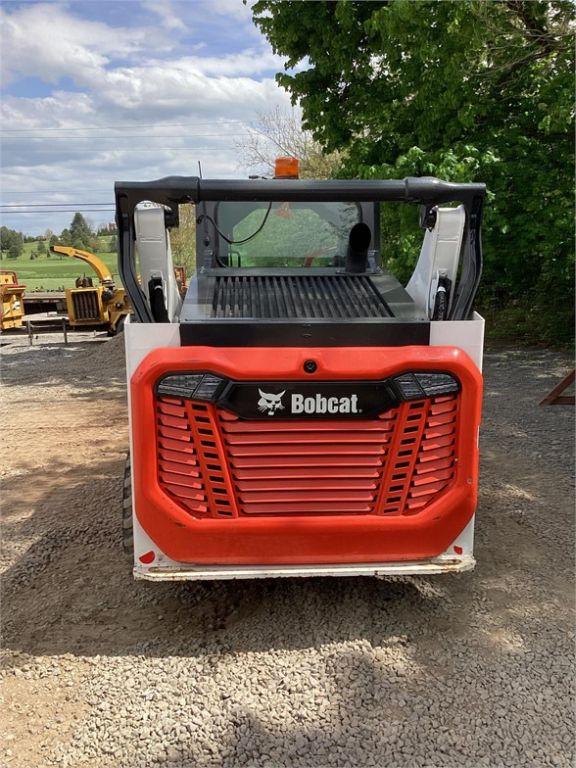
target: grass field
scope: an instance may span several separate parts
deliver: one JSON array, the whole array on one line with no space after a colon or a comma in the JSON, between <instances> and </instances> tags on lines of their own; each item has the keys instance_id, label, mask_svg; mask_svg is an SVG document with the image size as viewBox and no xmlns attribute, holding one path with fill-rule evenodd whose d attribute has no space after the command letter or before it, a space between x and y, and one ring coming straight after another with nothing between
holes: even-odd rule
<instances>
[{"instance_id":1,"label":"grass field","mask_svg":"<svg viewBox=\"0 0 576 768\"><path fill-rule=\"evenodd\" d=\"M74 286L76 278L83 275L95 277L93 270L86 264L80 260L59 255L52 254L48 258L46 254L39 255L35 260L30 260L30 255L36 252L37 242L25 243L23 252L18 259L3 258L0 262L0 269L16 271L20 283L25 283L28 291L41 290L57 290ZM113 252L103 252L96 255L110 267L113 276L117 277L117 254Z\"/></svg>"}]
</instances>

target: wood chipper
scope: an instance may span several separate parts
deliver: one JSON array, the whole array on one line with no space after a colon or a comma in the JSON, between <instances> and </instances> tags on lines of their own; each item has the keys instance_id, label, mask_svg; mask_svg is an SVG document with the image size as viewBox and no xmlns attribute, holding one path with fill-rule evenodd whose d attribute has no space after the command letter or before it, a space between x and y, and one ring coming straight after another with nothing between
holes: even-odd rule
<instances>
[{"instance_id":1,"label":"wood chipper","mask_svg":"<svg viewBox=\"0 0 576 768\"><path fill-rule=\"evenodd\" d=\"M49 249L54 253L78 259L88 264L94 271L98 278L98 285L94 287L92 277L83 276L76 279L76 284L74 288L69 288L65 290L67 312L69 323L73 328L85 327L105 326L110 336L122 330L124 322L130 311L130 304L123 288L117 288L107 265L97 256L89 252L72 247L55 245Z\"/></svg>"},{"instance_id":2,"label":"wood chipper","mask_svg":"<svg viewBox=\"0 0 576 768\"><path fill-rule=\"evenodd\" d=\"M22 327L25 313L23 296L24 297L26 286L18 282L18 278L16 272L7 270L0 270L0 330L4 331L13 328L18 328Z\"/></svg>"},{"instance_id":3,"label":"wood chipper","mask_svg":"<svg viewBox=\"0 0 576 768\"><path fill-rule=\"evenodd\" d=\"M483 320L473 309L482 267L480 228L485 185L450 183L433 178L370 181L281 179L217 180L171 176L154 182L116 183L120 273L134 309L125 329L130 422L131 460L125 480L124 535L137 578L164 580L323 575L384 575L458 572L474 567L473 537L478 475L478 436L481 413ZM423 241L412 277L404 287L386 267L390 253L380 237L380 205L393 202L419 206ZM178 205L195 203L197 216L196 270L182 302L175 285L169 230L178 225Z\"/></svg>"}]
</instances>

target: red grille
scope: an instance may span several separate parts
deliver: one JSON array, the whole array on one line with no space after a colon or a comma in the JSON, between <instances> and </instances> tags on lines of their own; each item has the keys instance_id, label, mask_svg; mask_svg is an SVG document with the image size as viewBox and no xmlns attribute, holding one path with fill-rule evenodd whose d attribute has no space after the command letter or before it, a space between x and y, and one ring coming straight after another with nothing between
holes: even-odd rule
<instances>
[{"instance_id":1,"label":"red grille","mask_svg":"<svg viewBox=\"0 0 576 768\"><path fill-rule=\"evenodd\" d=\"M235 484L239 507L243 514L373 514L389 445L393 432L397 412L391 411L379 419L367 421L309 420L276 422L244 421L229 413L220 411L220 423Z\"/></svg>"},{"instance_id":2,"label":"red grille","mask_svg":"<svg viewBox=\"0 0 576 768\"><path fill-rule=\"evenodd\" d=\"M160 484L168 494L177 500L179 504L196 517L236 517L237 512L226 461L217 429L214 424L211 406L175 398L161 397L157 403L157 420L158 468Z\"/></svg>"},{"instance_id":3,"label":"red grille","mask_svg":"<svg viewBox=\"0 0 576 768\"><path fill-rule=\"evenodd\" d=\"M457 427L458 395L450 395L404 404L401 408L389 459L382 483L379 507L383 514L414 514L425 506L453 480L455 472L455 442Z\"/></svg>"},{"instance_id":4,"label":"red grille","mask_svg":"<svg viewBox=\"0 0 576 768\"><path fill-rule=\"evenodd\" d=\"M404 404L371 420L247 421L214 406L163 397L157 403L159 479L164 490L195 517L234 517L240 515L318 515L326 514L387 515L416 515L452 482L455 474L455 443L458 413L458 395L452 395Z\"/></svg>"}]
</instances>

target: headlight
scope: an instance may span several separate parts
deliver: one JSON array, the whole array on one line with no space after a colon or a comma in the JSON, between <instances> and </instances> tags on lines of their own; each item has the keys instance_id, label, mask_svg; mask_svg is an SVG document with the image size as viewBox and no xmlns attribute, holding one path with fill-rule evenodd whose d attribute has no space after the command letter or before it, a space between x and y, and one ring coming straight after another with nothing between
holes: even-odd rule
<instances>
[{"instance_id":1,"label":"headlight","mask_svg":"<svg viewBox=\"0 0 576 768\"><path fill-rule=\"evenodd\" d=\"M214 401L224 385L226 380L213 374L174 374L166 376L158 382L156 389L158 395L170 396L207 401Z\"/></svg>"},{"instance_id":2,"label":"headlight","mask_svg":"<svg viewBox=\"0 0 576 768\"><path fill-rule=\"evenodd\" d=\"M413 400L459 392L460 387L459 383L452 375L445 373L434 373L420 372L418 373L408 373L398 376L393 379L398 392L402 399L407 400Z\"/></svg>"}]
</instances>

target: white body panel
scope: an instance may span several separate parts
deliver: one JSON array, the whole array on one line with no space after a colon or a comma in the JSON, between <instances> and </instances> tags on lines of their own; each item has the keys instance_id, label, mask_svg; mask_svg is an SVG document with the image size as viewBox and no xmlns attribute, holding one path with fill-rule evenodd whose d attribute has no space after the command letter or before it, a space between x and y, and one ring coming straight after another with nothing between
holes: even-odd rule
<instances>
[{"instance_id":1,"label":"white body panel","mask_svg":"<svg viewBox=\"0 0 576 768\"><path fill-rule=\"evenodd\" d=\"M474 362L480 371L482 371L483 359L484 333L485 322L483 317L475 311L471 320L461 321L430 321L430 346L455 346L466 352Z\"/></svg>"},{"instance_id":2,"label":"white body panel","mask_svg":"<svg viewBox=\"0 0 576 768\"><path fill-rule=\"evenodd\" d=\"M148 286L151 278L161 278L169 321L173 322L179 317L182 301L175 278L170 243L169 231L165 228L164 209L160 207L137 208L134 215L136 236L135 247L139 262L142 289L148 297Z\"/></svg>"},{"instance_id":3,"label":"white body panel","mask_svg":"<svg viewBox=\"0 0 576 768\"><path fill-rule=\"evenodd\" d=\"M363 563L342 565L244 566L197 566L174 561L165 555L143 529L139 523L133 506L134 550L134 564L133 573L135 578L156 581L238 579L308 576L353 576L368 575L378 577L399 575L436 574L471 570L475 564L473 553L474 527L474 517L441 556L427 561L384 563ZM151 324L131 323L128 318L125 327L126 360L128 388L128 401L130 406L130 381L139 364L148 353L160 347L180 347L179 324ZM476 313L471 321L440 321L431 323L430 344L434 346L456 346L465 350L481 371L484 330L484 319ZM147 565L139 559L154 552L154 561ZM130 424L130 448L132 452L132 430Z\"/></svg>"},{"instance_id":4,"label":"white body panel","mask_svg":"<svg viewBox=\"0 0 576 768\"><path fill-rule=\"evenodd\" d=\"M165 347L176 347L180 346L179 324L163 323L133 323L128 316L125 326L126 373L128 383L144 357L154 349ZM131 391L128 387L128 397Z\"/></svg>"},{"instance_id":5,"label":"white body panel","mask_svg":"<svg viewBox=\"0 0 576 768\"><path fill-rule=\"evenodd\" d=\"M436 221L432 230L426 230L418 261L406 289L420 311L424 313L425 317L432 318L439 278L447 277L453 286L457 275L465 227L465 210L463 205L456 208L436 208ZM452 302L452 292L448 304L449 309Z\"/></svg>"}]
</instances>

